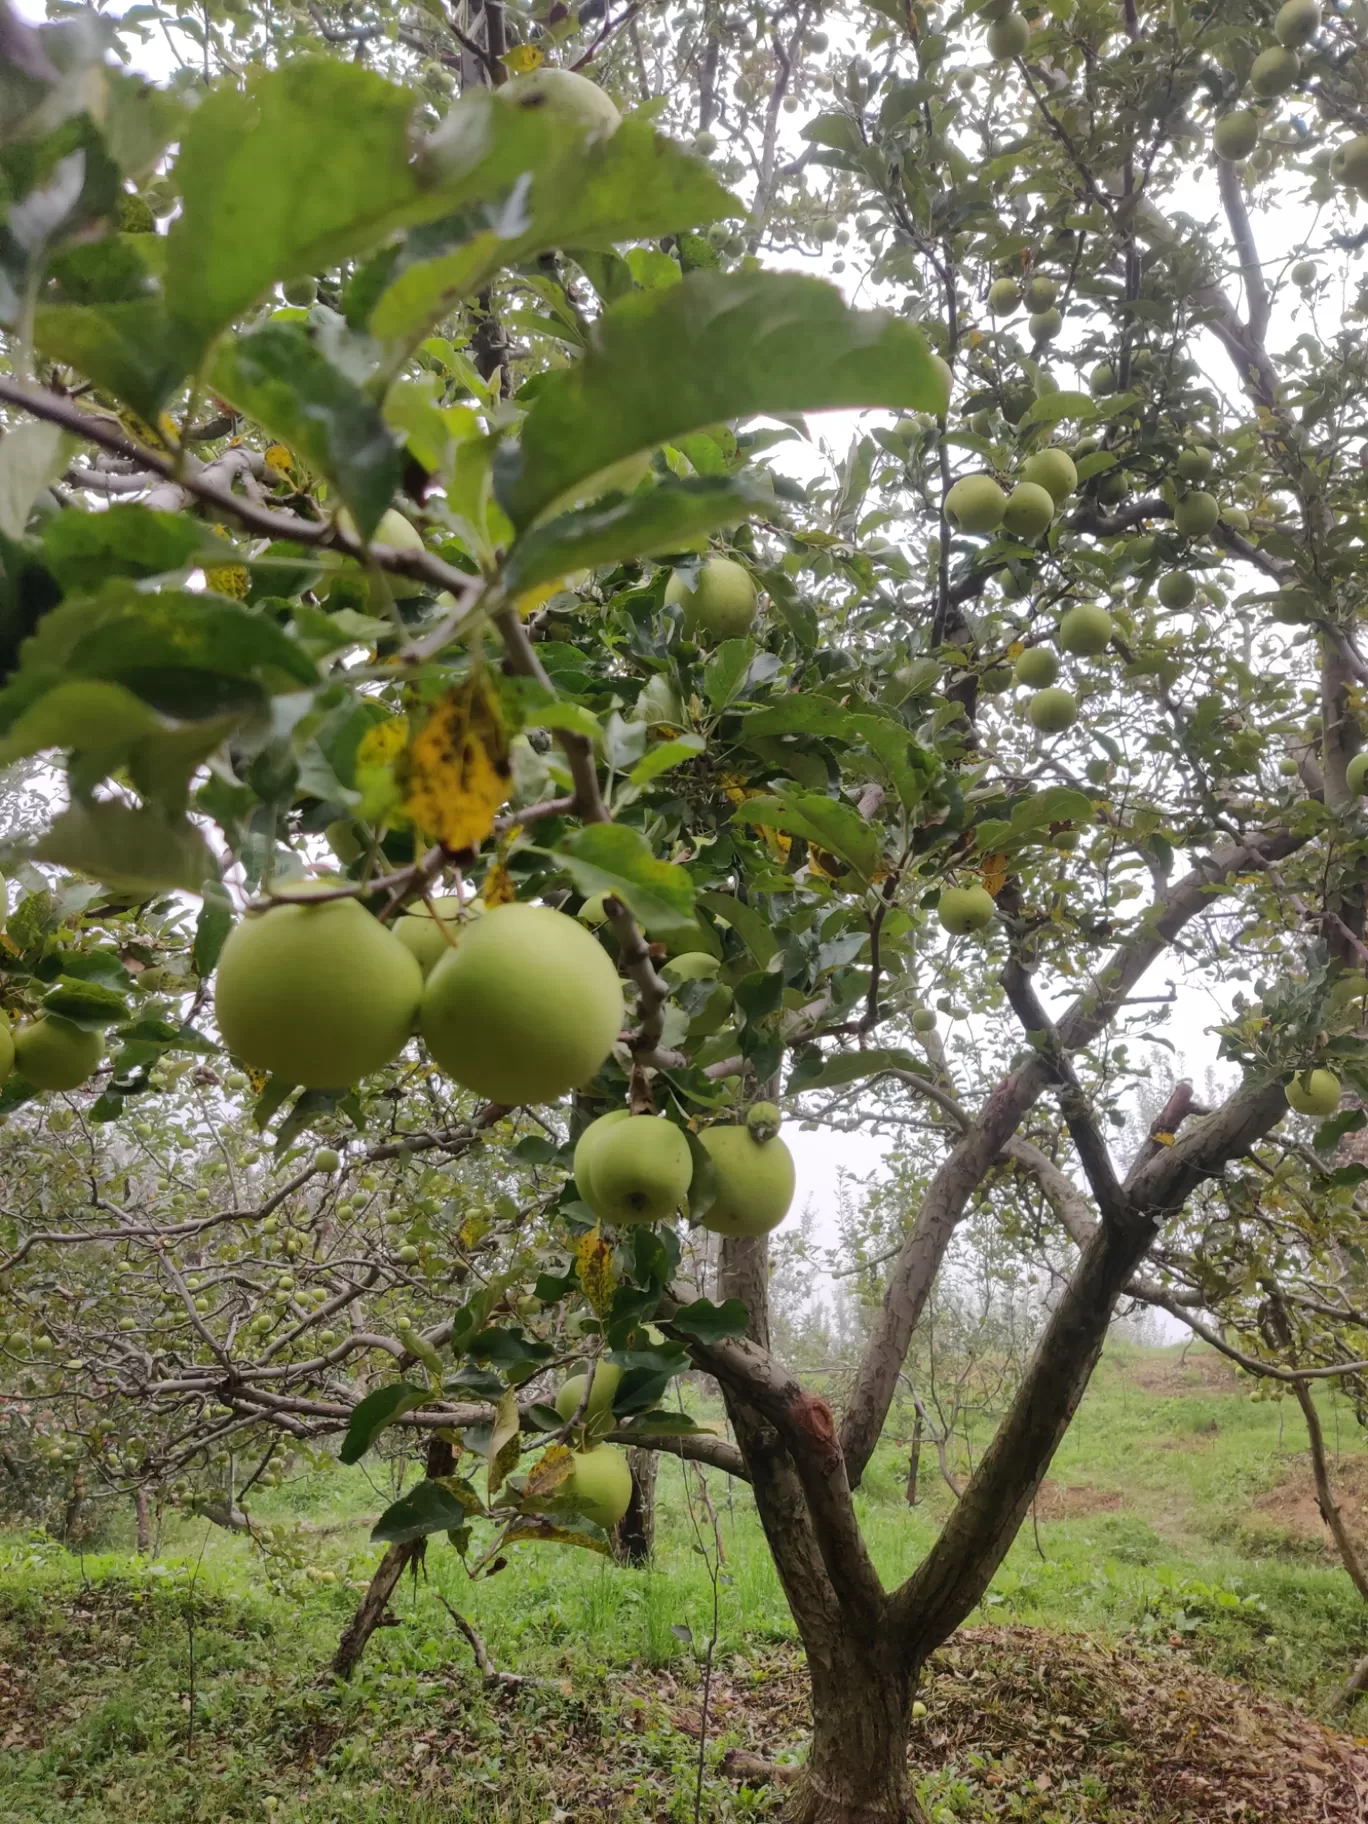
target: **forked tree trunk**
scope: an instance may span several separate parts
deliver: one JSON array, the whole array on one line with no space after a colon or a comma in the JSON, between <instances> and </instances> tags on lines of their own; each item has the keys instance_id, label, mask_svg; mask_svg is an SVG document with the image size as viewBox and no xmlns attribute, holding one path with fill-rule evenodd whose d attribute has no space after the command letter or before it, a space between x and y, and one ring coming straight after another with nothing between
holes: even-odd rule
<instances>
[{"instance_id":1,"label":"forked tree trunk","mask_svg":"<svg viewBox=\"0 0 1368 1824\"><path fill-rule=\"evenodd\" d=\"M870 1650L848 1639L808 1647L813 1713L813 1735L805 1774L797 1787L791 1813L792 1824L926 1824L926 1815L912 1794L908 1764L911 1677L892 1651Z\"/></svg>"},{"instance_id":2,"label":"forked tree trunk","mask_svg":"<svg viewBox=\"0 0 1368 1824\"><path fill-rule=\"evenodd\" d=\"M613 1555L618 1563L636 1568L648 1565L653 1554L655 1525L655 1493L659 1459L656 1451L634 1448L627 1451L632 1480L632 1493L627 1511L613 1531Z\"/></svg>"}]
</instances>

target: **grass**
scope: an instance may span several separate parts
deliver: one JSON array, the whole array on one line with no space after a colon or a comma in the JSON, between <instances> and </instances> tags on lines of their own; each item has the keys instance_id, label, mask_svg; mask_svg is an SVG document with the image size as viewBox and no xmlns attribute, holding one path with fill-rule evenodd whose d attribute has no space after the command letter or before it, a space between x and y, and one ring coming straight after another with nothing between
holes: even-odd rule
<instances>
[{"instance_id":1,"label":"grass","mask_svg":"<svg viewBox=\"0 0 1368 1824\"><path fill-rule=\"evenodd\" d=\"M520 1547L503 1573L473 1585L444 1541L431 1547L427 1584L406 1584L350 1688L319 1679L375 1559L364 1528L348 1524L391 1498L382 1474L329 1470L262 1494L252 1512L277 1532L283 1550L269 1557L202 1521L174 1518L154 1563L117 1550L76 1558L46 1540L0 1539L0 1824L173 1824L270 1818L319 1824L676 1820L692 1818L699 1703L698 1648L710 1632L711 1582L689 1521L679 1465L662 1464L657 1559L652 1571L625 1571L570 1549ZM1181 1708L1200 1675L1239 1679L1259 1703L1323 1704L1368 1644L1368 1611L1324 1551L1253 1504L1306 1467L1297 1415L1249 1396L1197 1355L1117 1347L1108 1353L1051 1473L1034 1530L1026 1525L988 1593L963 1652L978 1655L967 1690L1016 1689L1019 1657L1051 1650L1023 1629L1086 1633L1129 1656L1106 1674L1084 1667L1101 1715L1122 1663L1171 1681ZM802 1681L792 1627L746 1490L709 1475L726 1545L717 1699L702 1816L713 1821L775 1815L776 1797L726 1781L716 1763L728 1745L790 1756L802 1746ZM950 1724L921 1747L928 1800L944 1819L1149 1820L1188 1814L1125 1809L1114 1760L1064 1765L1016 1811L997 1808L1022 1757ZM885 1443L858 1498L869 1545L886 1583L907 1575L931 1541L951 1501L928 1456L919 1508L904 1505L905 1451ZM516 1692L487 1692L437 1595L479 1628L497 1665L544 1682ZM956 1714L954 1666L931 1678L932 1721ZM1362 1438L1346 1417L1343 1450L1362 1458ZM296 1533L298 1520L337 1532Z\"/></svg>"}]
</instances>

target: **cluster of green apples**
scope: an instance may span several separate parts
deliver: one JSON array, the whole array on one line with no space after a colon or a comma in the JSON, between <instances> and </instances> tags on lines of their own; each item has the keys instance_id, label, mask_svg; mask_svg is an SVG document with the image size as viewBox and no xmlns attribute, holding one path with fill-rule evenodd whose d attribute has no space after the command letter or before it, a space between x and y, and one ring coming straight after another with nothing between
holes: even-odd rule
<instances>
[{"instance_id":1,"label":"cluster of green apples","mask_svg":"<svg viewBox=\"0 0 1368 1824\"><path fill-rule=\"evenodd\" d=\"M686 1203L693 1178L693 1157L687 1138L677 1126L662 1117L615 1109L591 1122L578 1140L574 1157L575 1183L582 1200L601 1221L622 1225L670 1221ZM765 1235L782 1221L792 1203L796 1180L793 1157L778 1133L781 1112L772 1104L758 1102L749 1110L745 1124L720 1124L707 1128L699 1138L716 1175L716 1197L700 1219L704 1227L723 1235L736 1237Z\"/></svg>"},{"instance_id":2,"label":"cluster of green apples","mask_svg":"<svg viewBox=\"0 0 1368 1824\"><path fill-rule=\"evenodd\" d=\"M1060 333L1063 323L1062 313L1057 306L1058 283L1046 273L1034 273L1022 284L1010 275L1001 276L991 284L988 294L988 306L994 316L1008 316L1024 306L1029 311L1028 328L1034 342L1039 343L1052 340Z\"/></svg>"},{"instance_id":3,"label":"cluster of green apples","mask_svg":"<svg viewBox=\"0 0 1368 1824\"><path fill-rule=\"evenodd\" d=\"M417 1028L436 1065L464 1087L502 1106L553 1100L586 1082L606 1060L623 1024L623 995L616 969L605 951L575 919L548 907L526 903L503 905L457 923L451 901L405 913L392 932L353 897L305 897L338 891L327 881L291 887L292 897L246 915L226 941L216 972L215 1003L219 1029L229 1050L246 1064L308 1088L344 1089L394 1060Z\"/></svg>"},{"instance_id":4,"label":"cluster of green apples","mask_svg":"<svg viewBox=\"0 0 1368 1824\"><path fill-rule=\"evenodd\" d=\"M554 1405L562 1421L567 1425L578 1416L583 1432L583 1446L576 1451L566 1490L582 1513L608 1531L623 1518L630 1503L632 1488L631 1473L625 1453L612 1445L591 1441L594 1432L609 1429L613 1420L613 1403L622 1378L622 1368L603 1360L590 1364L586 1371L569 1377L556 1393Z\"/></svg>"},{"instance_id":5,"label":"cluster of green apples","mask_svg":"<svg viewBox=\"0 0 1368 1824\"><path fill-rule=\"evenodd\" d=\"M1319 30L1322 15L1319 0L1286 0L1277 12L1272 26L1276 43L1260 51L1250 67L1248 79L1252 93L1262 101L1273 101L1290 91L1302 73L1302 52ZM1213 134L1213 148L1218 158L1230 162L1240 162L1252 154L1259 139L1260 117L1254 109L1240 108L1226 113L1217 121Z\"/></svg>"},{"instance_id":6,"label":"cluster of green apples","mask_svg":"<svg viewBox=\"0 0 1368 1824\"><path fill-rule=\"evenodd\" d=\"M1035 451L1022 466L1019 478L1008 494L991 474L982 473L958 479L949 490L944 501L946 514L961 532L989 535L1000 530L1025 542L1035 542L1048 531L1058 511L1078 486L1078 471L1070 453L1057 445Z\"/></svg>"}]
</instances>

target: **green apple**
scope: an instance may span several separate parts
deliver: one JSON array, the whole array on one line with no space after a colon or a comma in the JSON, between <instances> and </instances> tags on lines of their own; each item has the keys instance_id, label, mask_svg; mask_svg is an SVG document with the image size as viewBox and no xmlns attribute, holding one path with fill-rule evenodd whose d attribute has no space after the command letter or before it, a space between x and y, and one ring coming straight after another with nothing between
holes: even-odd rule
<instances>
[{"instance_id":1,"label":"green apple","mask_svg":"<svg viewBox=\"0 0 1368 1824\"><path fill-rule=\"evenodd\" d=\"M913 1010L911 1017L911 1024L914 1032L923 1035L930 1034L936 1030L937 1020L934 1010L926 1007L919 1007Z\"/></svg>"},{"instance_id":2,"label":"green apple","mask_svg":"<svg viewBox=\"0 0 1368 1824\"><path fill-rule=\"evenodd\" d=\"M1275 15L1273 26L1274 34L1281 46L1294 51L1314 37L1321 24L1321 9L1318 0L1286 0Z\"/></svg>"},{"instance_id":3,"label":"green apple","mask_svg":"<svg viewBox=\"0 0 1368 1824\"><path fill-rule=\"evenodd\" d=\"M543 67L515 77L495 91L501 102L520 111L544 113L548 117L605 137L612 134L621 123L621 115L615 103L597 84L576 72L550 66Z\"/></svg>"},{"instance_id":4,"label":"green apple","mask_svg":"<svg viewBox=\"0 0 1368 1824\"><path fill-rule=\"evenodd\" d=\"M1339 1078L1332 1072L1323 1068L1316 1068L1298 1074L1284 1089L1290 1109L1305 1116L1324 1118L1336 1112L1340 1104L1342 1090Z\"/></svg>"},{"instance_id":5,"label":"green apple","mask_svg":"<svg viewBox=\"0 0 1368 1824\"><path fill-rule=\"evenodd\" d=\"M953 484L945 498L945 512L960 530L972 533L986 533L994 531L1001 524L1006 506L1006 496L991 476L981 474L963 478Z\"/></svg>"},{"instance_id":6,"label":"green apple","mask_svg":"<svg viewBox=\"0 0 1368 1824\"><path fill-rule=\"evenodd\" d=\"M943 929L952 935L968 935L986 928L995 916L995 905L992 897L982 885L972 885L967 887L947 887L941 891L938 907L938 919Z\"/></svg>"},{"instance_id":7,"label":"green apple","mask_svg":"<svg viewBox=\"0 0 1368 1824\"><path fill-rule=\"evenodd\" d=\"M1160 580L1157 591L1159 600L1164 607L1174 610L1187 609L1195 599L1197 591L1196 584L1189 571L1178 569L1167 572Z\"/></svg>"},{"instance_id":8,"label":"green apple","mask_svg":"<svg viewBox=\"0 0 1368 1824\"><path fill-rule=\"evenodd\" d=\"M630 1504L632 1491L631 1473L625 1453L612 1446L604 1444L576 1455L567 1490L574 1498L582 1513L608 1532L623 1518Z\"/></svg>"},{"instance_id":9,"label":"green apple","mask_svg":"<svg viewBox=\"0 0 1368 1824\"><path fill-rule=\"evenodd\" d=\"M1346 784L1350 792L1357 796L1362 796L1368 788L1368 750L1358 752L1350 759L1346 768Z\"/></svg>"},{"instance_id":10,"label":"green apple","mask_svg":"<svg viewBox=\"0 0 1368 1824\"><path fill-rule=\"evenodd\" d=\"M1010 277L1002 277L993 282L989 289L987 299L990 312L995 315L1007 315L1013 313L1021 304L1021 292L1016 280Z\"/></svg>"},{"instance_id":11,"label":"green apple","mask_svg":"<svg viewBox=\"0 0 1368 1824\"><path fill-rule=\"evenodd\" d=\"M1019 13L1009 12L1006 16L990 25L986 40L989 53L995 61L1004 62L1022 57L1028 48L1030 39L1030 28L1026 20Z\"/></svg>"},{"instance_id":12,"label":"green apple","mask_svg":"<svg viewBox=\"0 0 1368 1824\"><path fill-rule=\"evenodd\" d=\"M1106 609L1095 603L1080 603L1067 611L1061 619L1056 636L1057 643L1063 651L1081 657L1096 657L1107 650L1114 632L1112 618Z\"/></svg>"},{"instance_id":13,"label":"green apple","mask_svg":"<svg viewBox=\"0 0 1368 1824\"><path fill-rule=\"evenodd\" d=\"M1014 669L1014 675L1017 683L1026 688L1035 689L1045 688L1054 683L1058 675L1058 662L1054 654L1042 646L1029 648L1019 656Z\"/></svg>"},{"instance_id":14,"label":"green apple","mask_svg":"<svg viewBox=\"0 0 1368 1824\"><path fill-rule=\"evenodd\" d=\"M1331 158L1330 171L1333 178L1342 185L1362 191L1368 190L1368 135L1358 135L1337 148Z\"/></svg>"},{"instance_id":15,"label":"green apple","mask_svg":"<svg viewBox=\"0 0 1368 1824\"><path fill-rule=\"evenodd\" d=\"M1049 735L1065 732L1077 719L1077 704L1072 692L1056 687L1039 691L1030 699L1027 710L1030 721L1039 732Z\"/></svg>"},{"instance_id":16,"label":"green apple","mask_svg":"<svg viewBox=\"0 0 1368 1824\"><path fill-rule=\"evenodd\" d=\"M622 1378L622 1369L617 1365L601 1360L592 1365L592 1384L582 1421L611 1414L613 1401ZM567 1423L574 1417L584 1393L586 1374L580 1373L567 1379L556 1393L554 1405L562 1421Z\"/></svg>"},{"instance_id":17,"label":"green apple","mask_svg":"<svg viewBox=\"0 0 1368 1824\"><path fill-rule=\"evenodd\" d=\"M1028 320L1028 330L1033 341L1038 343L1053 340L1062 331L1063 317L1059 309L1053 307L1043 311L1032 313Z\"/></svg>"},{"instance_id":18,"label":"green apple","mask_svg":"<svg viewBox=\"0 0 1368 1824\"><path fill-rule=\"evenodd\" d=\"M1089 376L1089 387L1094 396L1107 396L1116 392L1117 377L1114 365L1109 362L1102 362L1093 367Z\"/></svg>"},{"instance_id":19,"label":"green apple","mask_svg":"<svg viewBox=\"0 0 1368 1824\"><path fill-rule=\"evenodd\" d=\"M1047 531L1053 519L1055 508L1054 498L1044 486L1030 481L1021 481L1006 500L1002 516L1002 527L1013 536L1027 542L1033 542Z\"/></svg>"},{"instance_id":20,"label":"green apple","mask_svg":"<svg viewBox=\"0 0 1368 1824\"><path fill-rule=\"evenodd\" d=\"M1220 518L1220 507L1216 497L1207 491L1196 490L1181 496L1174 510L1174 524L1177 531L1185 537L1204 537L1214 529Z\"/></svg>"},{"instance_id":21,"label":"green apple","mask_svg":"<svg viewBox=\"0 0 1368 1824\"><path fill-rule=\"evenodd\" d=\"M1214 149L1218 158L1230 162L1241 162L1253 151L1259 136L1259 118L1252 110L1240 110L1222 116L1216 123L1213 134Z\"/></svg>"},{"instance_id":22,"label":"green apple","mask_svg":"<svg viewBox=\"0 0 1368 1824\"><path fill-rule=\"evenodd\" d=\"M354 898L318 903L281 903L245 917L230 933L219 960L214 986L218 1028L229 1051L248 1065L269 1072L284 1082L312 1088L345 1088L396 1058L411 1033L422 990L422 972L410 952Z\"/></svg>"},{"instance_id":23,"label":"green apple","mask_svg":"<svg viewBox=\"0 0 1368 1824\"><path fill-rule=\"evenodd\" d=\"M1058 446L1052 446L1033 453L1022 466L1021 474L1023 482L1035 484L1045 489L1058 507L1073 493L1078 484L1077 467L1068 452Z\"/></svg>"},{"instance_id":24,"label":"green apple","mask_svg":"<svg viewBox=\"0 0 1368 1824\"><path fill-rule=\"evenodd\" d=\"M1249 81L1254 93L1264 98L1273 98L1287 92L1298 79L1301 67L1299 55L1293 50L1278 46L1263 51L1255 59L1250 71Z\"/></svg>"},{"instance_id":25,"label":"green apple","mask_svg":"<svg viewBox=\"0 0 1368 1824\"><path fill-rule=\"evenodd\" d=\"M1029 310L1036 313L1047 311L1056 304L1058 289L1056 281L1048 275L1038 273L1031 277L1024 289L1024 302Z\"/></svg>"},{"instance_id":26,"label":"green apple","mask_svg":"<svg viewBox=\"0 0 1368 1824\"><path fill-rule=\"evenodd\" d=\"M653 1223L671 1220L686 1200L693 1171L692 1154L683 1132L669 1120L646 1114L629 1116L601 1136L592 1153L592 1182L595 1195L594 1207L603 1220L618 1224Z\"/></svg>"},{"instance_id":27,"label":"green apple","mask_svg":"<svg viewBox=\"0 0 1368 1824\"><path fill-rule=\"evenodd\" d=\"M390 508L385 511L371 536L370 543L399 551L420 551L426 548L421 534L398 509ZM397 601L420 596L427 592L425 584L390 571L386 577L390 595ZM343 508L337 515L337 527L355 540L360 538L356 523L347 509ZM384 606L384 587L378 579L371 578L371 606Z\"/></svg>"},{"instance_id":28,"label":"green apple","mask_svg":"<svg viewBox=\"0 0 1368 1824\"><path fill-rule=\"evenodd\" d=\"M720 639L742 637L750 631L757 614L757 593L751 574L740 564L728 558L712 558L701 565L696 573L674 572L665 591L665 604L683 606L685 630L695 637L701 632Z\"/></svg>"},{"instance_id":29,"label":"green apple","mask_svg":"<svg viewBox=\"0 0 1368 1824\"><path fill-rule=\"evenodd\" d=\"M19 1026L12 1034L13 1063L19 1074L37 1088L56 1091L73 1089L87 1081L98 1065L105 1049L101 1033L86 1031L56 1016L45 1015L32 1022Z\"/></svg>"},{"instance_id":30,"label":"green apple","mask_svg":"<svg viewBox=\"0 0 1368 1824\"><path fill-rule=\"evenodd\" d=\"M423 992L420 1019L423 1037L438 1067L471 1091L508 1106L555 1099L589 1080L608 1057L623 1023L623 996L616 969L602 947L577 920L548 907L515 902L493 908L464 931L459 945L436 964Z\"/></svg>"},{"instance_id":31,"label":"green apple","mask_svg":"<svg viewBox=\"0 0 1368 1824\"><path fill-rule=\"evenodd\" d=\"M700 1138L713 1163L717 1181L717 1197L701 1218L703 1226L713 1232L733 1237L756 1236L768 1233L782 1221L792 1203L796 1182L794 1160L784 1140L778 1136L763 1141L756 1138L746 1126L718 1126L707 1128Z\"/></svg>"},{"instance_id":32,"label":"green apple","mask_svg":"<svg viewBox=\"0 0 1368 1824\"><path fill-rule=\"evenodd\" d=\"M451 950L462 927L458 921L463 902L455 896L434 898L430 905L419 900L408 906L393 927L395 937L415 958L425 979L440 960ZM484 902L475 900L465 905L466 915L483 915Z\"/></svg>"}]
</instances>

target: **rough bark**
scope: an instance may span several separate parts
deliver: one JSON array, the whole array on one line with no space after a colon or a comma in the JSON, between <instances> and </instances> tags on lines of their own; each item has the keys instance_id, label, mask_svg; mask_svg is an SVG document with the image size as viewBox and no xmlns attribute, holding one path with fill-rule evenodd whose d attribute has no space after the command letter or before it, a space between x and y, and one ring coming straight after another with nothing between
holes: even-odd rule
<instances>
[{"instance_id":1,"label":"rough bark","mask_svg":"<svg viewBox=\"0 0 1368 1824\"><path fill-rule=\"evenodd\" d=\"M909 1455L905 1492L907 1506L914 1507L918 1504L918 1489L920 1458L923 1438L923 1423L922 1414L918 1411L916 1417Z\"/></svg>"},{"instance_id":2,"label":"rough bark","mask_svg":"<svg viewBox=\"0 0 1368 1824\"><path fill-rule=\"evenodd\" d=\"M1306 1424L1319 1511L1333 1539L1346 1571L1362 1599L1368 1603L1368 1571L1349 1532L1330 1480L1323 1430L1311 1390L1303 1380L1291 1383Z\"/></svg>"},{"instance_id":3,"label":"rough bark","mask_svg":"<svg viewBox=\"0 0 1368 1824\"><path fill-rule=\"evenodd\" d=\"M632 1494L626 1514L613 1531L613 1554L619 1564L643 1568L650 1563L653 1553L655 1529L655 1494L659 1459L656 1451L632 1447L627 1454L632 1478Z\"/></svg>"},{"instance_id":4,"label":"rough bark","mask_svg":"<svg viewBox=\"0 0 1368 1824\"><path fill-rule=\"evenodd\" d=\"M912 1795L908 1766L908 1725L911 1684L907 1669L885 1643L856 1643L848 1637L820 1653L808 1648L814 1722L811 1750L789 1814L794 1824L925 1824L925 1813Z\"/></svg>"},{"instance_id":5,"label":"rough bark","mask_svg":"<svg viewBox=\"0 0 1368 1824\"><path fill-rule=\"evenodd\" d=\"M146 1488L140 1485L135 1493L136 1551L145 1557L150 1551L151 1539L150 1510Z\"/></svg>"}]
</instances>

